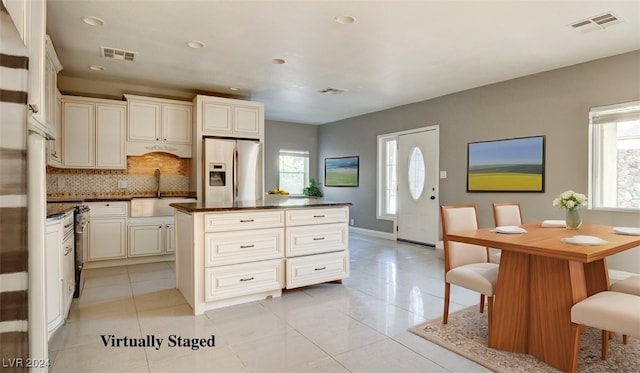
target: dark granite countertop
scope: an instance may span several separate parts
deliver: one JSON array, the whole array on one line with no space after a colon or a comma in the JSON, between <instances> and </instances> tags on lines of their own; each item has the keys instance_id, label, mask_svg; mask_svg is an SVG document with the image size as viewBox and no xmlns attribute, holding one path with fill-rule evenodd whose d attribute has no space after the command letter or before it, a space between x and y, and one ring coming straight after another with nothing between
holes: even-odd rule
<instances>
[{"instance_id":1,"label":"dark granite countertop","mask_svg":"<svg viewBox=\"0 0 640 373\"><path fill-rule=\"evenodd\" d=\"M316 207L325 207L352 206L350 202L337 202L329 201L319 198L291 198L289 199L263 200L251 201L219 202L204 203L201 201L190 203L171 203L170 206L178 210L190 213L197 212L217 212L226 211L249 210L274 209L303 208Z\"/></svg>"},{"instance_id":2,"label":"dark granite countertop","mask_svg":"<svg viewBox=\"0 0 640 373\"><path fill-rule=\"evenodd\" d=\"M78 205L82 203L78 201L79 202L51 202L47 203L47 219L63 215L67 212L72 210Z\"/></svg>"}]
</instances>

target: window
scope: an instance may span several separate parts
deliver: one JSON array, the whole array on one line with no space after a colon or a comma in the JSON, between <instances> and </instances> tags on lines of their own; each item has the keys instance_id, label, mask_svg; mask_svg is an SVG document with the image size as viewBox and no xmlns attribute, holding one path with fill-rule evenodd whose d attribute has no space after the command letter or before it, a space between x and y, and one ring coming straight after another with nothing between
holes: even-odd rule
<instances>
[{"instance_id":1,"label":"window","mask_svg":"<svg viewBox=\"0 0 640 373\"><path fill-rule=\"evenodd\" d=\"M594 108L590 111L589 171L589 207L595 209L632 210L630 211L640 210L640 101L630 103Z\"/></svg>"},{"instance_id":2,"label":"window","mask_svg":"<svg viewBox=\"0 0 640 373\"><path fill-rule=\"evenodd\" d=\"M378 136L378 185L377 218L382 219L391 220L395 219L396 214L397 174L397 135L393 134L391 135L384 135Z\"/></svg>"},{"instance_id":3,"label":"window","mask_svg":"<svg viewBox=\"0 0 640 373\"><path fill-rule=\"evenodd\" d=\"M303 190L309 183L309 151L280 150L279 157L279 189L285 190L294 195L302 195Z\"/></svg>"}]
</instances>

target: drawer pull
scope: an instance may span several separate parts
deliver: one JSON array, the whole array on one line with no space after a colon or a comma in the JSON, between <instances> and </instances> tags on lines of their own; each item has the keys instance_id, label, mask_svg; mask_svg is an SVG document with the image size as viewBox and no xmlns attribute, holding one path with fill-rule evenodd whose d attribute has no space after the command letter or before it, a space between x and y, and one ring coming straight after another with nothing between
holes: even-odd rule
<instances>
[{"instance_id":1,"label":"drawer pull","mask_svg":"<svg viewBox=\"0 0 640 373\"><path fill-rule=\"evenodd\" d=\"M315 215L312 217L317 218L323 218L326 216L324 215Z\"/></svg>"},{"instance_id":2,"label":"drawer pull","mask_svg":"<svg viewBox=\"0 0 640 373\"><path fill-rule=\"evenodd\" d=\"M252 248L256 246L252 244L250 245L241 245L240 248L243 249L248 248Z\"/></svg>"},{"instance_id":3,"label":"drawer pull","mask_svg":"<svg viewBox=\"0 0 640 373\"><path fill-rule=\"evenodd\" d=\"M72 223L71 223L64 225L64 229L68 228L72 226Z\"/></svg>"},{"instance_id":4,"label":"drawer pull","mask_svg":"<svg viewBox=\"0 0 640 373\"><path fill-rule=\"evenodd\" d=\"M73 249L73 246L69 245L68 244L65 248L64 252L64 256L68 255Z\"/></svg>"},{"instance_id":5,"label":"drawer pull","mask_svg":"<svg viewBox=\"0 0 640 373\"><path fill-rule=\"evenodd\" d=\"M326 267L322 267L318 268L315 268L314 271L321 271L326 269Z\"/></svg>"},{"instance_id":6,"label":"drawer pull","mask_svg":"<svg viewBox=\"0 0 640 373\"><path fill-rule=\"evenodd\" d=\"M254 280L255 277L252 277L248 278L241 278L240 281L243 282Z\"/></svg>"},{"instance_id":7,"label":"drawer pull","mask_svg":"<svg viewBox=\"0 0 640 373\"><path fill-rule=\"evenodd\" d=\"M252 222L254 222L254 219L247 219L243 220L240 220L241 223Z\"/></svg>"},{"instance_id":8,"label":"drawer pull","mask_svg":"<svg viewBox=\"0 0 640 373\"><path fill-rule=\"evenodd\" d=\"M324 240L326 238L324 237L314 237L313 240L316 241Z\"/></svg>"}]
</instances>

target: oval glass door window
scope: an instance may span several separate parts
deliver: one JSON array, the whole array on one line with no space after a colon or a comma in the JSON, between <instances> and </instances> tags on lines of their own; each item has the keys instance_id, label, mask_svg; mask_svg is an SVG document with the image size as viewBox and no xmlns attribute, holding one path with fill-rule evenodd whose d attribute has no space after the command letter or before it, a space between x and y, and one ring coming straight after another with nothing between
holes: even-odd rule
<instances>
[{"instance_id":1,"label":"oval glass door window","mask_svg":"<svg viewBox=\"0 0 640 373\"><path fill-rule=\"evenodd\" d=\"M421 151L418 147L414 147L410 154L408 172L408 184L411 197L415 200L419 199L424 189L425 179L425 166L424 159L423 155Z\"/></svg>"}]
</instances>

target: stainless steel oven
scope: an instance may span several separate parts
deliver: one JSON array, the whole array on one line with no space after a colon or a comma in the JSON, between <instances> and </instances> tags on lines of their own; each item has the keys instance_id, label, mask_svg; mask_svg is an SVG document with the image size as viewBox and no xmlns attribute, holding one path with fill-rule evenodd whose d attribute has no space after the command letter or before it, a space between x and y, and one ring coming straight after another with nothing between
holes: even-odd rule
<instances>
[{"instance_id":1,"label":"stainless steel oven","mask_svg":"<svg viewBox=\"0 0 640 373\"><path fill-rule=\"evenodd\" d=\"M80 205L75 207L75 283L76 285L74 293L74 298L79 298L81 294L83 286L83 281L82 272L84 260L84 253L86 250L88 240L87 229L89 218L89 207L85 205Z\"/></svg>"}]
</instances>

